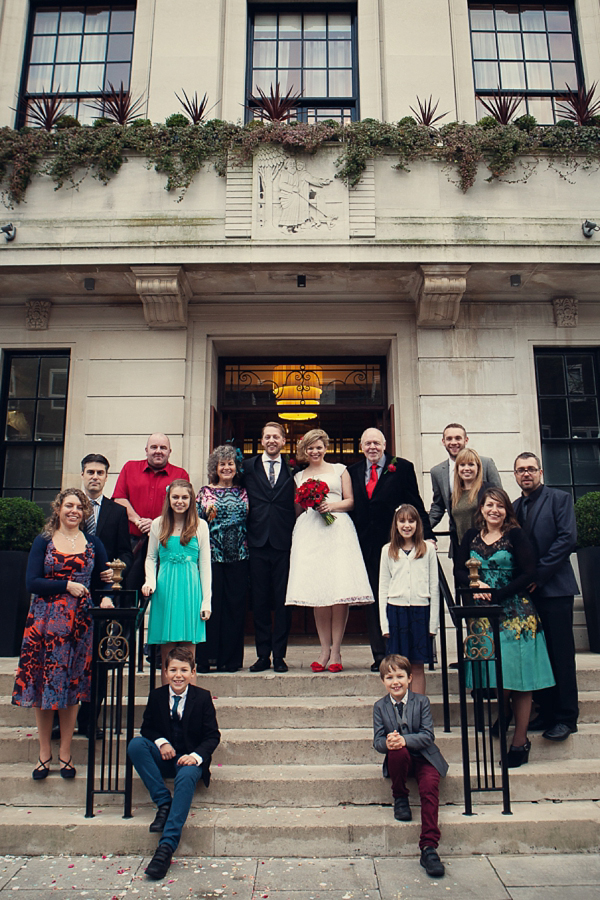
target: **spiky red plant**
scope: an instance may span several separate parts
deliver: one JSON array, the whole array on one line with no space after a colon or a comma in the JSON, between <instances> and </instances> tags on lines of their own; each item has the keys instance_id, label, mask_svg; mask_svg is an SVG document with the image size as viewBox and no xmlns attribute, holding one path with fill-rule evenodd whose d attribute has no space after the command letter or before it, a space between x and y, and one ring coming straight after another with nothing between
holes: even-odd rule
<instances>
[{"instance_id":1,"label":"spiky red plant","mask_svg":"<svg viewBox=\"0 0 600 900\"><path fill-rule=\"evenodd\" d=\"M481 104L498 123L504 125L508 125L518 109L522 101L521 95L512 93L502 92L499 90L487 100L480 96L478 98Z\"/></svg>"},{"instance_id":2,"label":"spiky red plant","mask_svg":"<svg viewBox=\"0 0 600 900\"><path fill-rule=\"evenodd\" d=\"M206 92L199 102L197 92L195 92L194 96L190 101L184 89L181 89L186 101L183 101L176 92L175 95L181 104L185 112L190 118L194 125L200 124L205 118L207 111L208 96Z\"/></svg>"},{"instance_id":3,"label":"spiky red plant","mask_svg":"<svg viewBox=\"0 0 600 900\"><path fill-rule=\"evenodd\" d=\"M600 100L594 102L594 96L597 86L595 81L587 92L584 85L580 86L577 91L573 91L566 83L567 94L558 97L558 102L565 105L562 108L557 110L563 118L575 122L579 125L584 125L589 124L592 119L600 113Z\"/></svg>"},{"instance_id":4,"label":"spiky red plant","mask_svg":"<svg viewBox=\"0 0 600 900\"><path fill-rule=\"evenodd\" d=\"M65 102L65 97L58 92L56 93L44 93L38 97L31 98L28 102L27 113L27 121L36 125L49 132L54 128L59 118L67 112L70 104Z\"/></svg>"},{"instance_id":5,"label":"spiky red plant","mask_svg":"<svg viewBox=\"0 0 600 900\"><path fill-rule=\"evenodd\" d=\"M125 90L122 82L117 90L110 81L108 90L102 91L100 97L88 104L93 109L99 112L103 117L111 120L120 125L125 125L142 115L140 109L143 103L143 96L134 101L129 89Z\"/></svg>"},{"instance_id":6,"label":"spiky red plant","mask_svg":"<svg viewBox=\"0 0 600 900\"><path fill-rule=\"evenodd\" d=\"M279 82L277 82L274 93L272 84L270 87L270 94L268 97L261 88L257 88L259 97L252 96L253 106L246 107L253 111L258 110L261 114L262 118L272 122L286 122L293 118L294 112L297 108L302 95L301 93L294 94L292 86L288 91L285 96L281 95Z\"/></svg>"},{"instance_id":7,"label":"spiky red plant","mask_svg":"<svg viewBox=\"0 0 600 900\"><path fill-rule=\"evenodd\" d=\"M428 101L422 102L418 96L417 97L418 111L411 106L410 108L417 120L418 124L430 127L436 122L442 119L448 112L435 116L435 114L439 104L439 98L435 105L432 105L432 96L431 94Z\"/></svg>"}]
</instances>

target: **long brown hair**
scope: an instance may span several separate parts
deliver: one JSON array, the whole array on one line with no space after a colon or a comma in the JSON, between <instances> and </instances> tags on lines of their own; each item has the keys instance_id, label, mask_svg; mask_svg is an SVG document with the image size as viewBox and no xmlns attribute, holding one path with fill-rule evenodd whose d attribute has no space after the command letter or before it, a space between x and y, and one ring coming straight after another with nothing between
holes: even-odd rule
<instances>
[{"instance_id":1,"label":"long brown hair","mask_svg":"<svg viewBox=\"0 0 600 900\"><path fill-rule=\"evenodd\" d=\"M169 538L173 532L175 524L174 514L170 502L170 492L175 488L186 488L190 497L190 504L185 515L180 541L181 545L187 545L196 534L199 521L195 499L194 489L190 482L184 479L176 479L168 486L162 511L159 532L159 541L165 548Z\"/></svg>"},{"instance_id":2,"label":"long brown hair","mask_svg":"<svg viewBox=\"0 0 600 900\"><path fill-rule=\"evenodd\" d=\"M506 516L501 531L503 534L512 528L520 527L512 504L508 495L503 489L495 487L490 487L485 490L480 499L474 521L476 526L482 530L484 534L488 532L487 523L483 517L482 513L482 509L487 499L491 498L502 504L506 511Z\"/></svg>"},{"instance_id":3,"label":"long brown hair","mask_svg":"<svg viewBox=\"0 0 600 900\"><path fill-rule=\"evenodd\" d=\"M74 495L81 502L83 514L79 527L82 532L85 528L86 522L91 515L93 507L90 501L82 490L75 488L69 488L59 492L51 504L51 514L44 527L42 534L48 537L52 537L55 532L60 526L59 512L67 496Z\"/></svg>"},{"instance_id":4,"label":"long brown hair","mask_svg":"<svg viewBox=\"0 0 600 900\"><path fill-rule=\"evenodd\" d=\"M416 529L414 534L415 558L421 558L427 553L427 547L424 538L424 533L423 524L416 508L409 504L402 504L395 512L391 529L389 553L391 559L398 560L400 550L402 550L404 545L404 540L398 530L397 524L401 521L406 520L412 522L416 522Z\"/></svg>"},{"instance_id":5,"label":"long brown hair","mask_svg":"<svg viewBox=\"0 0 600 900\"><path fill-rule=\"evenodd\" d=\"M483 470L481 460L477 452L469 448L465 448L457 454L455 461L452 497L452 507L456 506L460 500L464 490L464 485L458 473L458 465L466 463L475 463L477 467L477 474L473 484L469 491L468 498L469 503L472 504L476 501L478 493L481 488L483 481Z\"/></svg>"}]
</instances>

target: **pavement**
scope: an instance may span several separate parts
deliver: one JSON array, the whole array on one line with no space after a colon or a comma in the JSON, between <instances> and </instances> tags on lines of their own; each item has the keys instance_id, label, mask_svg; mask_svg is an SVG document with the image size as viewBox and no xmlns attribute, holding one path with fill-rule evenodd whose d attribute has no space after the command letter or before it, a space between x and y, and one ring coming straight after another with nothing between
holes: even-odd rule
<instances>
[{"instance_id":1,"label":"pavement","mask_svg":"<svg viewBox=\"0 0 600 900\"><path fill-rule=\"evenodd\" d=\"M421 868L416 850L414 858L370 858L366 857L321 859L305 858L176 858L166 878L157 882L149 881L143 872L149 858L104 855L69 857L0 857L0 900L40 900L83 897L87 900L143 900L160 897L166 900L346 900L427 900L444 897L462 900L570 900L598 900L600 879L600 857L596 854L561 854L525 856L488 856L452 857L445 860L446 876L440 879L430 879Z\"/></svg>"}]
</instances>

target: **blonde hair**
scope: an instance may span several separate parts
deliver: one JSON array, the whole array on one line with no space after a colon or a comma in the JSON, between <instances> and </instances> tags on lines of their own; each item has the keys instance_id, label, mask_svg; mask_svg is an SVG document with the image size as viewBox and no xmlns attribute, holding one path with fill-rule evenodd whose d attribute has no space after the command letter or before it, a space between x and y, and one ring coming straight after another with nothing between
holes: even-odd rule
<instances>
[{"instance_id":1,"label":"blonde hair","mask_svg":"<svg viewBox=\"0 0 600 900\"><path fill-rule=\"evenodd\" d=\"M466 463L475 463L477 466L477 474L472 486L469 491L468 499L470 504L473 504L477 498L483 482L483 472L481 460L477 452L469 448L465 448L458 453L455 460L453 489L452 494L452 507L456 506L460 500L465 489L458 471L459 465Z\"/></svg>"},{"instance_id":2,"label":"blonde hair","mask_svg":"<svg viewBox=\"0 0 600 900\"><path fill-rule=\"evenodd\" d=\"M194 489L190 482L184 479L175 479L166 489L166 494L163 506L159 528L159 542L166 548L169 537L173 534L175 523L174 512L170 503L170 493L173 488L186 488L190 497L190 503L185 515L180 542L185 547L196 534L199 520L196 504Z\"/></svg>"},{"instance_id":3,"label":"blonde hair","mask_svg":"<svg viewBox=\"0 0 600 900\"><path fill-rule=\"evenodd\" d=\"M91 515L93 508L91 502L82 490L75 488L69 488L60 492L51 503L51 514L44 527L42 534L51 538L60 525L60 510L67 496L75 495L82 504L83 515L79 526L79 530L83 531L87 521Z\"/></svg>"},{"instance_id":4,"label":"blonde hair","mask_svg":"<svg viewBox=\"0 0 600 900\"><path fill-rule=\"evenodd\" d=\"M329 445L329 437L325 431L317 428L318 429L312 429L303 436L297 445L297 460L300 462L308 462L308 457L305 450L314 443L319 440L323 441L326 451Z\"/></svg>"}]
</instances>

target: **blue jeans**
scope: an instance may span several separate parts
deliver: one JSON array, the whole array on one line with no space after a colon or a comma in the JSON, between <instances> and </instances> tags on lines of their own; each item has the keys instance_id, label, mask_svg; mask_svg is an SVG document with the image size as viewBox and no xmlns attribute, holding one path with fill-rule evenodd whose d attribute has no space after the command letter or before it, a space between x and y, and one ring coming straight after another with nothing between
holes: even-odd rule
<instances>
[{"instance_id":1,"label":"blue jeans","mask_svg":"<svg viewBox=\"0 0 600 900\"><path fill-rule=\"evenodd\" d=\"M158 807L170 803L171 807L160 842L169 844L175 852L179 843L182 831L190 809L196 785L202 774L202 766L176 765L178 756L170 760L163 760L159 749L155 743L139 735L130 742L127 752L136 770L150 794L152 800ZM174 778L174 793L172 797L165 783L164 778Z\"/></svg>"}]
</instances>

